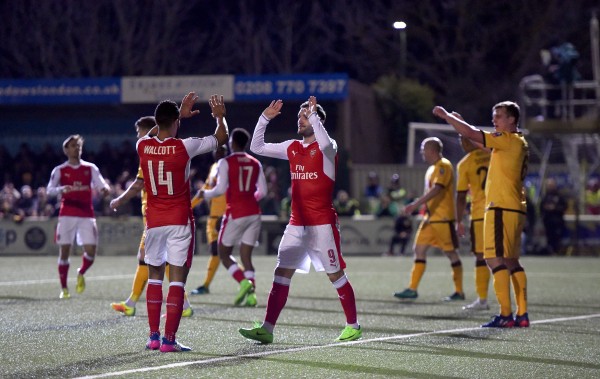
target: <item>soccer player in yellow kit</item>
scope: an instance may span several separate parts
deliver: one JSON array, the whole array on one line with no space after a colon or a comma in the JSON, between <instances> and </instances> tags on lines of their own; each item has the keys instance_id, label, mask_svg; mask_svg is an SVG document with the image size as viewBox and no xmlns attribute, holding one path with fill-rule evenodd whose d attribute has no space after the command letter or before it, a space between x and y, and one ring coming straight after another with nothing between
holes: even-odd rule
<instances>
[{"instance_id":1,"label":"soccer player in yellow kit","mask_svg":"<svg viewBox=\"0 0 600 379\"><path fill-rule=\"evenodd\" d=\"M218 253L218 238L222 217L225 212L226 206L226 198L224 193L223 195L215 197L210 200L209 214L206 226L206 233L207 241L211 255L208 260L206 275L202 285L191 291L191 294L208 294L210 285L220 264L220 259ZM215 161L210 168L209 174L202 189L207 190L215 187L217 180L217 163L219 159L224 158L227 154L227 147L224 145L217 148L213 155ZM204 200L199 197L200 191L190 200L193 209Z\"/></svg>"},{"instance_id":2,"label":"soccer player in yellow kit","mask_svg":"<svg viewBox=\"0 0 600 379\"><path fill-rule=\"evenodd\" d=\"M422 204L426 204L427 212L416 233L414 247L414 259L409 286L403 291L394 293L395 297L402 299L414 299L418 297L417 288L426 268L426 254L430 247L436 247L442 250L450 260L452 269L452 274L455 292L441 300L448 301L464 300L463 283L463 270L461 261L457 251L458 243L454 222L455 215L454 190L454 170L449 160L442 156L443 144L437 137L431 137L423 140L421 147L421 153L425 161L430 164L425 176L425 190L424 195L407 205L405 209L405 214L410 214Z\"/></svg>"},{"instance_id":3,"label":"soccer player in yellow kit","mask_svg":"<svg viewBox=\"0 0 600 379\"><path fill-rule=\"evenodd\" d=\"M481 327L529 327L529 320L527 309L527 280L525 272L519 261L521 236L526 217L526 205L523 194L523 180L527 172L528 156L528 145L518 127L520 108L516 103L507 101L494 104L492 118L495 132L491 133L482 131L459 119L439 106L434 107L433 113L453 126L459 134L492 150L485 189L486 197L486 208L484 216L484 257L493 274L493 281L497 299L500 305L500 313ZM512 280L517 307L515 319L513 319L510 295L510 284Z\"/></svg>"},{"instance_id":4,"label":"soccer player in yellow kit","mask_svg":"<svg viewBox=\"0 0 600 379\"><path fill-rule=\"evenodd\" d=\"M485 186L490 158L490 152L477 146L467 138L460 136L460 142L466 154L457 165L457 192L456 197L457 219L457 232L460 238L465 236L465 229L463 221L467 203L467 192L469 192L471 200L470 219L470 232L471 250L475 257L475 287L478 297L474 302L463 307L464 310L489 310L487 300L490 272L483 256L483 226L485 202Z\"/></svg>"},{"instance_id":5,"label":"soccer player in yellow kit","mask_svg":"<svg viewBox=\"0 0 600 379\"><path fill-rule=\"evenodd\" d=\"M131 294L126 301L111 303L112 309L126 316L134 316L136 312L136 304L144 290L148 279L148 267L144 261L145 253L145 243L146 231L144 230L140 242L137 256L138 260L138 264L134 278ZM146 211L147 197L144 188L144 183L142 170L140 165L136 179L121 195L110 202L111 209L116 210L119 206L124 204L141 192L141 208L144 226L146 223ZM156 123L154 117L150 116L139 118L135 123L135 127L138 139L147 134L155 127ZM186 295L184 302L184 309L181 317L189 317L194 314ZM168 265L167 267L167 278L168 276Z\"/></svg>"}]
</instances>

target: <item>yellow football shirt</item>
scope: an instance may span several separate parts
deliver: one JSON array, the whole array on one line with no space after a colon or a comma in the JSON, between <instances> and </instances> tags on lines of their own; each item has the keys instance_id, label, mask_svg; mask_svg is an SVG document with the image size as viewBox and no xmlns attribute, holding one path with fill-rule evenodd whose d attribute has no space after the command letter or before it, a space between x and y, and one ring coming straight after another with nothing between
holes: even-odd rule
<instances>
[{"instance_id":1,"label":"yellow football shirt","mask_svg":"<svg viewBox=\"0 0 600 379\"><path fill-rule=\"evenodd\" d=\"M490 153L484 150L476 149L465 155L457 165L457 191L470 191L471 199L471 219L482 219L484 214L485 206L485 186L488 173L488 168L490 161Z\"/></svg>"},{"instance_id":2,"label":"yellow football shirt","mask_svg":"<svg viewBox=\"0 0 600 379\"><path fill-rule=\"evenodd\" d=\"M143 217L145 218L146 214L146 210L147 200L146 192L144 188L142 188L141 193L141 212ZM144 180L143 176L143 172L140 165L138 168L137 179Z\"/></svg>"},{"instance_id":3,"label":"yellow football shirt","mask_svg":"<svg viewBox=\"0 0 600 379\"><path fill-rule=\"evenodd\" d=\"M425 192L432 188L437 184L443 186L443 191L432 199L427 202L427 217L430 222L435 221L453 221L455 214L454 183L454 173L452 165L447 158L442 158L429 167L425 176Z\"/></svg>"},{"instance_id":4,"label":"yellow football shirt","mask_svg":"<svg viewBox=\"0 0 600 379\"><path fill-rule=\"evenodd\" d=\"M518 132L511 133L507 132L495 132L491 133L482 131L484 138L484 146L492 149L485 190L486 198L486 207L491 208L497 208L514 210L525 212L526 208L523 198L523 180L527 172L529 150L528 145L522 134Z\"/></svg>"}]
</instances>

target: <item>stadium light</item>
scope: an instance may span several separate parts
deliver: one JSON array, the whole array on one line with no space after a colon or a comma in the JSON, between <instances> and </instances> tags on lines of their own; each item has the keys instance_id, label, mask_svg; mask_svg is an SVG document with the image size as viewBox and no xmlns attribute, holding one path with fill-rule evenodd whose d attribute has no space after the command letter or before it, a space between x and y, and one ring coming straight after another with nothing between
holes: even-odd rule
<instances>
[{"instance_id":1,"label":"stadium light","mask_svg":"<svg viewBox=\"0 0 600 379\"><path fill-rule=\"evenodd\" d=\"M399 30L400 38L400 77L404 78L405 74L406 61L407 49L406 32L407 24L403 21L397 21L393 23L394 29Z\"/></svg>"}]
</instances>

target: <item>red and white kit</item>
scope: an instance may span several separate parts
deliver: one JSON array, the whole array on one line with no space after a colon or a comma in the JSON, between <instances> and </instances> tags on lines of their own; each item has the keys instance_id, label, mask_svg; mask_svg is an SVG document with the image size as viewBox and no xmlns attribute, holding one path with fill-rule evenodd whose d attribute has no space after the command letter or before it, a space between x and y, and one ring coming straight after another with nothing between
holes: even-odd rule
<instances>
[{"instance_id":1,"label":"red and white kit","mask_svg":"<svg viewBox=\"0 0 600 379\"><path fill-rule=\"evenodd\" d=\"M333 273L345 268L345 263L341 255L339 227L336 213L332 203L337 164L337 143L330 138L317 115L313 113L309 118L315 134L316 141L306 145L300 140L290 140L280 143L264 143L264 133L269 120L261 115L255 129L250 150L264 156L288 160L291 174L292 192L292 207L290 221L286 228L279 247L278 267L295 269L299 272L309 272L311 261L315 270Z\"/></svg>"},{"instance_id":2,"label":"red and white kit","mask_svg":"<svg viewBox=\"0 0 600 379\"><path fill-rule=\"evenodd\" d=\"M140 158L140 165L143 171L145 189L147 194L146 225L147 234L145 243L146 247L145 262L151 265L159 266L166 262L178 266L191 265L194 242L194 228L190 197L190 189L189 178L191 157L214 150L217 146L217 139L213 136L202 138L188 138L184 139L168 138L162 141L156 137L146 136L137 141L136 149Z\"/></svg>"},{"instance_id":3,"label":"red and white kit","mask_svg":"<svg viewBox=\"0 0 600 379\"><path fill-rule=\"evenodd\" d=\"M261 226L259 200L265 196L267 191L267 185L261 163L249 154L242 152L236 152L218 161L217 185L212 189L204 192L204 197L209 199L225 193L227 206L219 234L219 242L226 246L232 246L240 242L252 246L257 244Z\"/></svg>"},{"instance_id":4,"label":"red and white kit","mask_svg":"<svg viewBox=\"0 0 600 379\"><path fill-rule=\"evenodd\" d=\"M79 165L71 165L67 161L53 169L47 188L47 193L52 196L61 193L61 202L55 240L58 245L70 245L76 236L78 245L96 245L98 237L92 201L92 190L110 189L100 173L98 167L93 163L81 160ZM70 190L62 194L62 192L65 186L70 186Z\"/></svg>"}]
</instances>

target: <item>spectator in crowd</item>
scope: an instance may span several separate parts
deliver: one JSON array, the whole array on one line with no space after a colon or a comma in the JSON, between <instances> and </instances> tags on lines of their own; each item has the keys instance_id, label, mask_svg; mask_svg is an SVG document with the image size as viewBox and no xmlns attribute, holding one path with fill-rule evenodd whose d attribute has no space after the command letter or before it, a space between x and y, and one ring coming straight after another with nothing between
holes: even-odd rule
<instances>
[{"instance_id":1,"label":"spectator in crowd","mask_svg":"<svg viewBox=\"0 0 600 379\"><path fill-rule=\"evenodd\" d=\"M56 198L50 198L47 194L46 188L47 187L43 186L38 187L36 196L34 200L34 205L36 216L41 217L52 217L57 216Z\"/></svg>"},{"instance_id":2,"label":"spectator in crowd","mask_svg":"<svg viewBox=\"0 0 600 379\"><path fill-rule=\"evenodd\" d=\"M564 195L560 192L555 179L553 178L547 178L545 184L545 190L540 205L540 213L544 226L547 242L548 249L550 254L559 253L562 249L562 239L566 229L564 219L564 215L567 209L567 200Z\"/></svg>"},{"instance_id":3,"label":"spectator in crowd","mask_svg":"<svg viewBox=\"0 0 600 379\"><path fill-rule=\"evenodd\" d=\"M393 201L387 193L383 193L380 197L379 205L377 210L375 214L378 217L394 217L398 216L399 212L399 208L397 203Z\"/></svg>"},{"instance_id":4,"label":"spectator in crowd","mask_svg":"<svg viewBox=\"0 0 600 379\"><path fill-rule=\"evenodd\" d=\"M585 197L586 213L594 215L600 215L600 179L593 177L588 180L586 187L585 193Z\"/></svg>"},{"instance_id":5,"label":"spectator in crowd","mask_svg":"<svg viewBox=\"0 0 600 379\"><path fill-rule=\"evenodd\" d=\"M261 213L264 215L271 215L280 216L280 203L277 198L277 194L273 190L269 190L266 195L266 196L261 199L259 203L260 205Z\"/></svg>"},{"instance_id":6,"label":"spectator in crowd","mask_svg":"<svg viewBox=\"0 0 600 379\"><path fill-rule=\"evenodd\" d=\"M20 198L17 200L15 210L15 221L23 221L27 217L35 216L36 214L34 200L33 191L30 185L23 185L21 189Z\"/></svg>"},{"instance_id":7,"label":"spectator in crowd","mask_svg":"<svg viewBox=\"0 0 600 379\"><path fill-rule=\"evenodd\" d=\"M394 233L391 239L389 249L384 255L389 256L395 256L395 246L400 244L400 249L399 254L404 255L407 246L412 234L412 219L411 215L405 214L401 214L395 218L394 229Z\"/></svg>"},{"instance_id":8,"label":"spectator in crowd","mask_svg":"<svg viewBox=\"0 0 600 379\"><path fill-rule=\"evenodd\" d=\"M340 216L349 216L360 215L359 203L358 200L351 198L346 190L339 190L333 203L335 209L339 217Z\"/></svg>"},{"instance_id":9,"label":"spectator in crowd","mask_svg":"<svg viewBox=\"0 0 600 379\"><path fill-rule=\"evenodd\" d=\"M381 186L379 182L379 178L378 174L374 171L369 171L367 178L367 184L365 188L364 195L365 199L367 203L367 212L370 214L376 214L379 207L380 198L383 192L383 188Z\"/></svg>"},{"instance_id":10,"label":"spectator in crowd","mask_svg":"<svg viewBox=\"0 0 600 379\"><path fill-rule=\"evenodd\" d=\"M280 218L286 220L290 218L291 212L292 201L291 192L291 186L290 186L287 191L287 196L282 199L280 203Z\"/></svg>"},{"instance_id":11,"label":"spectator in crowd","mask_svg":"<svg viewBox=\"0 0 600 379\"><path fill-rule=\"evenodd\" d=\"M395 173L390 177L390 182L388 188L388 194L392 201L400 206L404 206L408 202L406 189L403 188L400 183L400 178L399 174Z\"/></svg>"}]
</instances>

